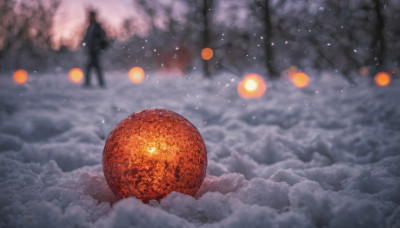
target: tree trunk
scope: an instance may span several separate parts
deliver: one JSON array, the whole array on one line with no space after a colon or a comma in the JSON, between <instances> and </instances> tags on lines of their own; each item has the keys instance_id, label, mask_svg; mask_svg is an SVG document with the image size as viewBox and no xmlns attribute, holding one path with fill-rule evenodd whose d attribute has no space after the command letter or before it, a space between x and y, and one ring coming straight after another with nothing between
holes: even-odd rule
<instances>
[{"instance_id":1,"label":"tree trunk","mask_svg":"<svg viewBox=\"0 0 400 228\"><path fill-rule=\"evenodd\" d=\"M376 65L376 69L379 70L383 63L384 47L385 49L384 42L384 35L383 37L384 27L385 23L384 18L381 12L381 5L380 0L374 0L375 6L374 5L374 10L376 14L376 22L375 31L373 35L373 40L370 47L371 56L369 61L375 65Z\"/></svg>"},{"instance_id":2,"label":"tree trunk","mask_svg":"<svg viewBox=\"0 0 400 228\"><path fill-rule=\"evenodd\" d=\"M266 60L266 68L268 73L270 77L274 78L279 76L278 72L276 70L273 65L273 59L272 40L271 42L272 36L272 30L271 15L269 5L269 0L265 0L261 6L263 10L264 30L265 42L264 49Z\"/></svg>"},{"instance_id":3,"label":"tree trunk","mask_svg":"<svg viewBox=\"0 0 400 228\"><path fill-rule=\"evenodd\" d=\"M209 23L208 18L209 20L208 12L211 7L213 3L213 0L203 0L203 6L202 10L203 18L203 31L202 38L203 40L202 49L208 47L209 47L209 41L210 43L209 36ZM209 65L207 60L203 60L203 67L204 73L206 77L210 77L211 74L210 73Z\"/></svg>"}]
</instances>

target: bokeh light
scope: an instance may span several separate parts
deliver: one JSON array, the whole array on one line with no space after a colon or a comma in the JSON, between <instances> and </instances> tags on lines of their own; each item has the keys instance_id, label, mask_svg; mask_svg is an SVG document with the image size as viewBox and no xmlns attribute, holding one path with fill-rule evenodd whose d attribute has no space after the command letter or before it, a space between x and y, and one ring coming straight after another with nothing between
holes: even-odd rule
<instances>
[{"instance_id":1,"label":"bokeh light","mask_svg":"<svg viewBox=\"0 0 400 228\"><path fill-rule=\"evenodd\" d=\"M292 82L296 87L301 88L306 88L309 83L309 79L308 75L302 72L296 72L291 79Z\"/></svg>"},{"instance_id":2,"label":"bokeh light","mask_svg":"<svg viewBox=\"0 0 400 228\"><path fill-rule=\"evenodd\" d=\"M74 82L75 83L80 83L82 81L83 77L83 73L81 69L79 68L74 68L72 69L71 69L69 73L69 77L70 81Z\"/></svg>"},{"instance_id":3,"label":"bokeh light","mask_svg":"<svg viewBox=\"0 0 400 228\"><path fill-rule=\"evenodd\" d=\"M205 60L210 60L213 56L213 50L209 48L205 48L203 49L202 49L201 53L201 57Z\"/></svg>"},{"instance_id":4,"label":"bokeh light","mask_svg":"<svg viewBox=\"0 0 400 228\"><path fill-rule=\"evenodd\" d=\"M260 75L256 74L247 74L238 85L238 92L241 97L246 98L258 98L262 96L266 90L267 86L263 79Z\"/></svg>"},{"instance_id":5,"label":"bokeh light","mask_svg":"<svg viewBox=\"0 0 400 228\"><path fill-rule=\"evenodd\" d=\"M137 84L141 83L144 79L145 78L145 74L144 70L140 67L134 67L132 68L131 68L128 75L129 75L129 79L134 83Z\"/></svg>"},{"instance_id":6,"label":"bokeh light","mask_svg":"<svg viewBox=\"0 0 400 228\"><path fill-rule=\"evenodd\" d=\"M360 75L364 77L367 76L368 76L369 72L369 71L368 67L364 66L362 66L361 68L360 66L359 73Z\"/></svg>"},{"instance_id":7,"label":"bokeh light","mask_svg":"<svg viewBox=\"0 0 400 228\"><path fill-rule=\"evenodd\" d=\"M378 73L377 73L374 79L375 83L379 86L383 86L382 87L389 85L389 84L391 80L391 79L388 73L384 72L380 72Z\"/></svg>"},{"instance_id":8,"label":"bokeh light","mask_svg":"<svg viewBox=\"0 0 400 228\"><path fill-rule=\"evenodd\" d=\"M193 196L197 191L202 183L206 174L207 164L207 151L203 139L197 129L186 119L177 113L164 109L146 109L132 114L120 122L110 134L106 141L103 153L103 169L106 180L110 188L115 195L120 198L125 198L130 196L134 196L140 199L144 202L151 200L160 200L173 191L179 192Z\"/></svg>"},{"instance_id":9,"label":"bokeh light","mask_svg":"<svg viewBox=\"0 0 400 228\"><path fill-rule=\"evenodd\" d=\"M298 72L298 67L297 67L293 65L289 67L286 71L289 77L289 79L292 79L294 75Z\"/></svg>"},{"instance_id":10,"label":"bokeh light","mask_svg":"<svg viewBox=\"0 0 400 228\"><path fill-rule=\"evenodd\" d=\"M28 75L26 71L21 69L20 69L16 71L15 71L13 75L13 79L16 84L23 84L27 81L28 77Z\"/></svg>"}]
</instances>

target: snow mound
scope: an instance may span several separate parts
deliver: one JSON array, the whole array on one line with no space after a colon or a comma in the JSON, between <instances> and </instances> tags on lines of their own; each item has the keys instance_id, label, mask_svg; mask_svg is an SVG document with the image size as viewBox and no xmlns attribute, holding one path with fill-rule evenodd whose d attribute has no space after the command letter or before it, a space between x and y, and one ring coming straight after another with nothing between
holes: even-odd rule
<instances>
[{"instance_id":1,"label":"snow mound","mask_svg":"<svg viewBox=\"0 0 400 228\"><path fill-rule=\"evenodd\" d=\"M195 74L186 78L153 76L138 85L131 84L124 73L114 72L106 74L107 89L96 88L84 89L68 81L66 75L34 75L26 86L13 85L9 77L0 77L0 227L239 227L400 227L400 130L399 81L395 80L386 88L375 87L367 79L358 79L355 87L329 74L315 75L307 89L297 89L285 80L267 82L268 88L262 99L246 100L237 95L236 88L239 78L229 75L220 75L208 81ZM160 202L155 201L145 204L133 197L117 201L105 182L101 164L103 147L107 136L117 123L133 112L153 107L170 109L186 117L197 127L204 138L208 151L208 165L207 176L195 197L173 192Z\"/></svg>"}]
</instances>

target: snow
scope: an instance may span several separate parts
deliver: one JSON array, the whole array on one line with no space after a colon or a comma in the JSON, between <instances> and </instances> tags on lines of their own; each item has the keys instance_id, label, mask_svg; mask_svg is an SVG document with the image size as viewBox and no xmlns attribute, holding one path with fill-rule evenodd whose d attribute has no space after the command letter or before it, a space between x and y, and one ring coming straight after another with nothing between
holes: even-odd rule
<instances>
[{"instance_id":1,"label":"snow","mask_svg":"<svg viewBox=\"0 0 400 228\"><path fill-rule=\"evenodd\" d=\"M107 72L107 89L95 87L85 89L68 81L66 74L31 74L27 85L16 86L8 75L0 78L0 227L222 227L400 227L400 133L399 80L393 80L390 86L383 88L375 86L367 78L359 78L355 86L336 76L327 73L311 75L311 84L306 89L298 89L285 80L267 81L267 91L261 99L247 100L237 95L236 88L240 78L230 75L221 75L207 81L199 75L192 75L186 78L168 77L153 73L140 85L131 84L125 72ZM101 167L102 153L106 137L116 124L131 113L150 107L170 109L186 117L197 127L205 140L208 151L208 165L207 176L195 197L173 192L160 202L155 201L145 204L133 197L117 201L106 184Z\"/></svg>"}]
</instances>

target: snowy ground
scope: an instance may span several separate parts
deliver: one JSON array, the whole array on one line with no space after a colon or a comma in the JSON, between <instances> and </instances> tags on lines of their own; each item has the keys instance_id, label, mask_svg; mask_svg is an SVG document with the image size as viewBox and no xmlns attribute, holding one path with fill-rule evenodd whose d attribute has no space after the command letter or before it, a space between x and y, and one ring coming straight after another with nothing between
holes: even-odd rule
<instances>
[{"instance_id":1,"label":"snowy ground","mask_svg":"<svg viewBox=\"0 0 400 228\"><path fill-rule=\"evenodd\" d=\"M108 86L105 90L96 87L85 89L69 82L65 75L31 75L27 86L15 86L8 75L0 78L0 227L124 227L128 226L181 227L201 226L206 227L400 227L400 81L396 80L387 88L378 88L365 79L358 79L354 88L341 78L330 75L311 75L311 85L302 91L283 80L268 83L266 94L259 100L245 100L237 95L236 88L239 78L224 74L211 80L202 80L198 74L190 78L168 78L152 75L139 85L131 84L124 73L113 72L106 75ZM131 113L150 107L167 108L185 116L198 128L206 143L208 151L208 164L207 176L196 197L173 193L161 201L147 205L132 197L116 202L105 181L101 164L103 147L107 136L117 123Z\"/></svg>"}]
</instances>

